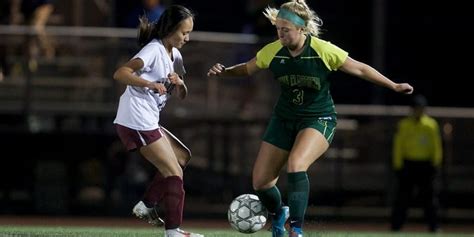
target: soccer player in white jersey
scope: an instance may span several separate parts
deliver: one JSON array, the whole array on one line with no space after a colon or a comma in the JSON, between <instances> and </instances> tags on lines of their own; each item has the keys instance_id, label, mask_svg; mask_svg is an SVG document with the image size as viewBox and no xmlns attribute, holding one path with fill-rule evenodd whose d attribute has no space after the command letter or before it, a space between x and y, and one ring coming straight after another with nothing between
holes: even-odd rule
<instances>
[{"instance_id":1,"label":"soccer player in white jersey","mask_svg":"<svg viewBox=\"0 0 474 237\"><path fill-rule=\"evenodd\" d=\"M157 22L148 22L145 17L141 18L138 40L141 50L129 61L116 70L114 79L128 86L121 96L116 116L114 121L118 135L129 151L139 150L142 155L157 168L157 172L152 182L147 189L142 200L137 203L133 209L134 214L157 226L163 225L163 220L157 216L156 204L163 208L164 214L165 237L199 237L203 235L183 231L179 228L182 223L183 209L185 193L183 186L183 169L191 157L189 149L160 124L160 114L171 94L175 94L182 99L186 97L187 89L183 79L185 72L182 57L178 49L182 48L189 40L189 35L193 29L194 14L188 9L179 5L174 5L167 8Z\"/></svg>"}]
</instances>

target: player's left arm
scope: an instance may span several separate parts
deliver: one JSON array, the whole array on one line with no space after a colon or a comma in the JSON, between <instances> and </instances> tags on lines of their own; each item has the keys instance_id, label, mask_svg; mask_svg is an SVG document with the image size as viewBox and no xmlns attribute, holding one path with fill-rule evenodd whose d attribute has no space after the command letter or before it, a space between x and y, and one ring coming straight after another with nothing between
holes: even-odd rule
<instances>
[{"instance_id":1,"label":"player's left arm","mask_svg":"<svg viewBox=\"0 0 474 237\"><path fill-rule=\"evenodd\" d=\"M175 87L178 98L183 99L187 96L187 87L182 77L178 75L179 74L173 72L168 75L168 78L173 85L175 85Z\"/></svg>"},{"instance_id":2,"label":"player's left arm","mask_svg":"<svg viewBox=\"0 0 474 237\"><path fill-rule=\"evenodd\" d=\"M344 62L339 69L344 72L358 77L364 79L373 83L390 89L400 93L409 94L413 93L413 88L410 84L406 83L396 83L389 79L372 67L366 64L353 59L348 56Z\"/></svg>"}]
</instances>

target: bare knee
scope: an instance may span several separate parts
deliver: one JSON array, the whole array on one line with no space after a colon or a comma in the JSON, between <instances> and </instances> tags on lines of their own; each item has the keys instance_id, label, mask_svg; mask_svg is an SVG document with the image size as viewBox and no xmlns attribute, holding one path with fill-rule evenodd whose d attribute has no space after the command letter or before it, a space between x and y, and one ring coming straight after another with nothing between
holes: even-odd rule
<instances>
[{"instance_id":1,"label":"bare knee","mask_svg":"<svg viewBox=\"0 0 474 237\"><path fill-rule=\"evenodd\" d=\"M183 170L180 165L174 153L171 149L165 149L157 142L151 144L147 146L140 148L140 152L144 157L146 159L156 167L164 177L172 176L176 176L183 177Z\"/></svg>"},{"instance_id":2,"label":"bare knee","mask_svg":"<svg viewBox=\"0 0 474 237\"><path fill-rule=\"evenodd\" d=\"M261 176L257 175L254 174L252 180L252 185L254 190L263 190L268 189L274 186L275 185L278 178L277 176L275 179L271 180L260 175Z\"/></svg>"},{"instance_id":3,"label":"bare knee","mask_svg":"<svg viewBox=\"0 0 474 237\"><path fill-rule=\"evenodd\" d=\"M256 181L253 181L253 189L256 190L263 190L268 189L274 186L272 183L264 183Z\"/></svg>"},{"instance_id":4,"label":"bare knee","mask_svg":"<svg viewBox=\"0 0 474 237\"><path fill-rule=\"evenodd\" d=\"M300 159L292 159L290 156L290 159L288 161L287 168L287 172L290 173L305 171L307 171L308 167L308 164L302 160Z\"/></svg>"}]
</instances>

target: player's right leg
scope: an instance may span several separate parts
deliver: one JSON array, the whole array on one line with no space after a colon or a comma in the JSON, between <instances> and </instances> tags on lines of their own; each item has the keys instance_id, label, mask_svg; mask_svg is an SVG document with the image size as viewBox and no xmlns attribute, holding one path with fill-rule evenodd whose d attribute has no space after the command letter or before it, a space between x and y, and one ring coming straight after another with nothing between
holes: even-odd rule
<instances>
[{"instance_id":1,"label":"player's right leg","mask_svg":"<svg viewBox=\"0 0 474 237\"><path fill-rule=\"evenodd\" d=\"M289 214L289 210L287 206L283 206L280 193L276 185L280 171L287 161L288 152L273 145L266 142L262 142L253 170L253 187L260 199L271 215L272 225L271 229L272 231L272 237L279 237L284 236L286 230L284 226Z\"/></svg>"},{"instance_id":2,"label":"player's right leg","mask_svg":"<svg viewBox=\"0 0 474 237\"><path fill-rule=\"evenodd\" d=\"M200 234L194 233L193 233L176 228L177 229L170 229L165 231L165 237L203 237L205 236Z\"/></svg>"},{"instance_id":3,"label":"player's right leg","mask_svg":"<svg viewBox=\"0 0 474 237\"><path fill-rule=\"evenodd\" d=\"M134 207L132 211L135 216L146 221L150 224L157 227L161 227L164 225L164 221L160 218L158 214L158 210L156 206L148 207L145 205L143 201L139 201Z\"/></svg>"},{"instance_id":4,"label":"player's right leg","mask_svg":"<svg viewBox=\"0 0 474 237\"><path fill-rule=\"evenodd\" d=\"M164 178L158 169L157 172L153 180L148 187L142 200L137 203L132 210L133 214L138 217L157 227L163 226L163 220L158 216L158 212L156 208L156 205L163 195L163 191L161 187ZM122 125L116 124L116 130L119 137L123 144L126 146L127 150L131 152L153 143L163 137L163 133L159 129L144 131L135 130Z\"/></svg>"}]
</instances>

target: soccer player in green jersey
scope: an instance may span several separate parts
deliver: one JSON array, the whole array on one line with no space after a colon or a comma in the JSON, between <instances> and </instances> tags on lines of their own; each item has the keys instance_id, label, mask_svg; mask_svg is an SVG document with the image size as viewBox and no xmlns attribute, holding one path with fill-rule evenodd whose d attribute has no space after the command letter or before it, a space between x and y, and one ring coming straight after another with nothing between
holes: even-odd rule
<instances>
[{"instance_id":1,"label":"soccer player in green jersey","mask_svg":"<svg viewBox=\"0 0 474 237\"><path fill-rule=\"evenodd\" d=\"M358 77L400 93L411 94L413 90L412 86L406 83L395 83L370 66L349 57L348 53L327 41L318 38L321 21L313 10L309 8L304 0L293 0L284 4L278 9L268 7L263 14L275 25L279 39L263 47L254 58L247 62L228 67L218 63L211 67L208 72L207 76L248 76L264 69L268 69L273 72L275 79L280 83L281 92L264 135L253 170L253 187L260 199L272 215L272 237L282 237L286 232L284 224L289 215L290 224L289 237L303 237L302 227L308 200L309 186L307 170L328 148L333 138L336 125L336 114L333 101L329 91L328 74L339 69L344 72ZM280 171L287 163L288 187L288 206L283 206L280 193L276 185Z\"/></svg>"}]
</instances>

